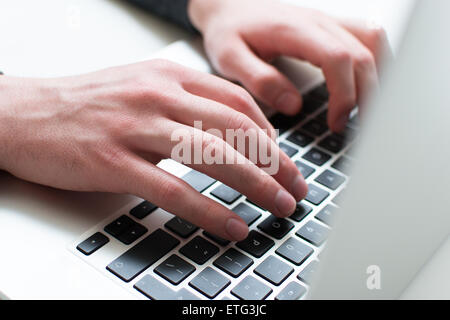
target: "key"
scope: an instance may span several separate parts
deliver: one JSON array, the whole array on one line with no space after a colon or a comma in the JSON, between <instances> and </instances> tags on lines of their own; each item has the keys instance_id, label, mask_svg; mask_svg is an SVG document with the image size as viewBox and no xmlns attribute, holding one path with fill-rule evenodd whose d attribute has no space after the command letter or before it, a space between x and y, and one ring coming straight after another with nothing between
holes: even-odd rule
<instances>
[{"instance_id":1,"label":"key","mask_svg":"<svg viewBox=\"0 0 450 320\"><path fill-rule=\"evenodd\" d=\"M197 236L194 238L184 246L180 250L180 254L181 253L196 263L200 265L204 264L207 261L217 253L219 252L219 248L214 245L205 239L199 236Z\"/></svg>"},{"instance_id":2,"label":"key","mask_svg":"<svg viewBox=\"0 0 450 320\"><path fill-rule=\"evenodd\" d=\"M303 97L302 113L310 114L315 112L316 111L325 104L323 100L318 100L314 95L308 94Z\"/></svg>"},{"instance_id":3,"label":"key","mask_svg":"<svg viewBox=\"0 0 450 320\"><path fill-rule=\"evenodd\" d=\"M329 93L326 84L323 84L319 86L311 91L310 92L309 94L316 99L321 101L325 103L326 102L329 100Z\"/></svg>"},{"instance_id":4,"label":"key","mask_svg":"<svg viewBox=\"0 0 450 320\"><path fill-rule=\"evenodd\" d=\"M301 222L308 214L312 212L313 209L309 206L303 203L303 201L302 201L298 203L297 204L296 209L294 213L289 218L297 222Z\"/></svg>"},{"instance_id":5,"label":"key","mask_svg":"<svg viewBox=\"0 0 450 320\"><path fill-rule=\"evenodd\" d=\"M157 206L147 201L144 201L130 211L130 214L136 218L141 220L147 216L158 208Z\"/></svg>"},{"instance_id":6,"label":"key","mask_svg":"<svg viewBox=\"0 0 450 320\"><path fill-rule=\"evenodd\" d=\"M314 279L314 277L317 272L319 266L319 262L316 260L315 260L311 262L299 273L300 274L296 277L300 280L309 285L311 285Z\"/></svg>"},{"instance_id":7,"label":"key","mask_svg":"<svg viewBox=\"0 0 450 320\"><path fill-rule=\"evenodd\" d=\"M174 248L180 243L177 239L160 229L158 229L145 238L145 239L138 243L116 259L107 266L107 270L108 270L126 282L130 281Z\"/></svg>"},{"instance_id":8,"label":"key","mask_svg":"<svg viewBox=\"0 0 450 320\"><path fill-rule=\"evenodd\" d=\"M303 130L312 135L316 137L320 136L327 132L328 131L328 127L324 124L316 120L312 120L302 127L302 131Z\"/></svg>"},{"instance_id":9,"label":"key","mask_svg":"<svg viewBox=\"0 0 450 320\"><path fill-rule=\"evenodd\" d=\"M188 283L191 286L212 300L215 297L231 283L229 279L219 273L210 267L207 267Z\"/></svg>"},{"instance_id":10,"label":"key","mask_svg":"<svg viewBox=\"0 0 450 320\"><path fill-rule=\"evenodd\" d=\"M298 161L295 162L295 163L297 167L303 176L305 180L306 179L312 175L315 171L316 170L302 162Z\"/></svg>"},{"instance_id":11,"label":"key","mask_svg":"<svg viewBox=\"0 0 450 320\"><path fill-rule=\"evenodd\" d=\"M172 255L153 270L153 271L168 281L177 286L180 283L196 270L194 266L193 266L176 255Z\"/></svg>"},{"instance_id":12,"label":"key","mask_svg":"<svg viewBox=\"0 0 450 320\"><path fill-rule=\"evenodd\" d=\"M251 230L248 236L245 240L236 243L237 247L250 254L257 258L261 257L264 254L275 244L274 241L264 236L257 231Z\"/></svg>"},{"instance_id":13,"label":"key","mask_svg":"<svg viewBox=\"0 0 450 320\"><path fill-rule=\"evenodd\" d=\"M287 156L291 158L296 154L298 153L298 150L289 146L288 145L284 143L280 143L279 146L279 147Z\"/></svg>"},{"instance_id":14,"label":"key","mask_svg":"<svg viewBox=\"0 0 450 320\"><path fill-rule=\"evenodd\" d=\"M212 234L208 232L204 231L203 230L203 235L204 235L208 238L221 246L227 246L230 242L230 241L219 237Z\"/></svg>"},{"instance_id":15,"label":"key","mask_svg":"<svg viewBox=\"0 0 450 320\"><path fill-rule=\"evenodd\" d=\"M294 269L284 262L277 258L273 256L269 256L253 271L266 280L277 286L281 284L294 270Z\"/></svg>"},{"instance_id":16,"label":"key","mask_svg":"<svg viewBox=\"0 0 450 320\"><path fill-rule=\"evenodd\" d=\"M345 141L349 142L353 142L356 139L357 135L357 131L354 129L348 126L344 129L344 131L343 132L336 134L340 137Z\"/></svg>"},{"instance_id":17,"label":"key","mask_svg":"<svg viewBox=\"0 0 450 320\"><path fill-rule=\"evenodd\" d=\"M235 278L239 277L239 276L253 264L253 260L240 252L233 248L229 248L225 253L215 260L213 264L220 269Z\"/></svg>"},{"instance_id":18,"label":"key","mask_svg":"<svg viewBox=\"0 0 450 320\"><path fill-rule=\"evenodd\" d=\"M197 191L201 193L202 192L208 188L214 183L217 181L204 174L194 170L191 170L190 172L185 175L182 179L190 185Z\"/></svg>"},{"instance_id":19,"label":"key","mask_svg":"<svg viewBox=\"0 0 450 320\"><path fill-rule=\"evenodd\" d=\"M211 194L220 200L229 205L233 203L241 197L241 194L233 189L223 184L221 184L215 189L211 192Z\"/></svg>"},{"instance_id":20,"label":"key","mask_svg":"<svg viewBox=\"0 0 450 320\"><path fill-rule=\"evenodd\" d=\"M175 291L161 283L160 281L149 275L146 275L139 281L134 285L134 288L142 293L149 298L155 300L199 300L198 297L187 290L183 288L178 291Z\"/></svg>"},{"instance_id":21,"label":"key","mask_svg":"<svg viewBox=\"0 0 450 320\"><path fill-rule=\"evenodd\" d=\"M337 170L347 175L349 175L354 165L354 161L349 158L345 156L340 157L337 161L333 163L332 167Z\"/></svg>"},{"instance_id":22,"label":"key","mask_svg":"<svg viewBox=\"0 0 450 320\"><path fill-rule=\"evenodd\" d=\"M241 203L233 209L231 210L239 216L246 222L248 226L252 225L254 222L260 218L262 214L258 212L258 211L243 203Z\"/></svg>"},{"instance_id":23,"label":"key","mask_svg":"<svg viewBox=\"0 0 450 320\"><path fill-rule=\"evenodd\" d=\"M341 206L343 201L343 197L345 197L345 189L343 190L341 190L332 200L333 203L339 206Z\"/></svg>"},{"instance_id":24,"label":"key","mask_svg":"<svg viewBox=\"0 0 450 320\"><path fill-rule=\"evenodd\" d=\"M135 223L132 219L125 215L123 215L111 223L107 225L104 229L105 231L115 237L117 237L130 227Z\"/></svg>"},{"instance_id":25,"label":"key","mask_svg":"<svg viewBox=\"0 0 450 320\"><path fill-rule=\"evenodd\" d=\"M117 237L118 240L127 245L129 245L142 236L148 231L148 229L141 225L137 223L133 223L132 225Z\"/></svg>"},{"instance_id":26,"label":"key","mask_svg":"<svg viewBox=\"0 0 450 320\"><path fill-rule=\"evenodd\" d=\"M295 300L299 300L307 291L307 289L303 286L293 281L288 284L275 298L277 300L291 300L289 301Z\"/></svg>"},{"instance_id":27,"label":"key","mask_svg":"<svg viewBox=\"0 0 450 320\"><path fill-rule=\"evenodd\" d=\"M337 212L337 208L332 205L328 205L322 209L316 216L316 218L329 226L332 226L336 218Z\"/></svg>"},{"instance_id":28,"label":"key","mask_svg":"<svg viewBox=\"0 0 450 320\"><path fill-rule=\"evenodd\" d=\"M342 138L340 138L336 135L331 135L319 142L318 146L332 153L338 153L344 149L346 145Z\"/></svg>"},{"instance_id":29,"label":"key","mask_svg":"<svg viewBox=\"0 0 450 320\"><path fill-rule=\"evenodd\" d=\"M305 261L313 254L314 250L307 245L293 238L290 238L284 242L276 251L276 253L294 264L299 266Z\"/></svg>"},{"instance_id":30,"label":"key","mask_svg":"<svg viewBox=\"0 0 450 320\"><path fill-rule=\"evenodd\" d=\"M313 148L307 153L302 158L318 166L322 166L323 165L331 159L330 155L315 148Z\"/></svg>"},{"instance_id":31,"label":"key","mask_svg":"<svg viewBox=\"0 0 450 320\"><path fill-rule=\"evenodd\" d=\"M101 233L97 232L79 244L76 248L81 252L86 255L90 255L102 247L107 243L109 242L109 238Z\"/></svg>"},{"instance_id":32,"label":"key","mask_svg":"<svg viewBox=\"0 0 450 320\"><path fill-rule=\"evenodd\" d=\"M310 136L300 131L296 131L288 137L287 140L303 148L307 146L313 142L314 140L315 139Z\"/></svg>"},{"instance_id":33,"label":"key","mask_svg":"<svg viewBox=\"0 0 450 320\"><path fill-rule=\"evenodd\" d=\"M327 192L314 185L310 184L309 185L309 189L305 200L317 206L321 204L330 194Z\"/></svg>"},{"instance_id":34,"label":"key","mask_svg":"<svg viewBox=\"0 0 450 320\"><path fill-rule=\"evenodd\" d=\"M285 219L279 218L276 217L271 215L265 220L258 225L258 228L267 234L277 239L281 239L295 226L291 222Z\"/></svg>"},{"instance_id":35,"label":"key","mask_svg":"<svg viewBox=\"0 0 450 320\"><path fill-rule=\"evenodd\" d=\"M296 235L300 237L314 245L318 247L322 245L326 240L330 231L329 229L316 223L312 221L310 221L300 229L297 231Z\"/></svg>"},{"instance_id":36,"label":"key","mask_svg":"<svg viewBox=\"0 0 450 320\"><path fill-rule=\"evenodd\" d=\"M295 126L305 119L304 115L300 114L296 116L287 116L279 113L270 118L270 122L273 126L274 128L279 130L279 135L281 135L288 131Z\"/></svg>"},{"instance_id":37,"label":"key","mask_svg":"<svg viewBox=\"0 0 450 320\"><path fill-rule=\"evenodd\" d=\"M315 179L315 181L327 187L332 190L336 190L344 183L346 179L342 176L335 173L329 170L324 171L320 176Z\"/></svg>"},{"instance_id":38,"label":"key","mask_svg":"<svg viewBox=\"0 0 450 320\"><path fill-rule=\"evenodd\" d=\"M175 217L170 220L164 225L165 227L173 232L183 238L187 238L197 231L198 227L192 224L185 220L178 217Z\"/></svg>"},{"instance_id":39,"label":"key","mask_svg":"<svg viewBox=\"0 0 450 320\"><path fill-rule=\"evenodd\" d=\"M269 296L272 291L270 287L264 284L252 276L247 276L235 287L232 289L231 293L240 299L245 300L264 300Z\"/></svg>"}]
</instances>

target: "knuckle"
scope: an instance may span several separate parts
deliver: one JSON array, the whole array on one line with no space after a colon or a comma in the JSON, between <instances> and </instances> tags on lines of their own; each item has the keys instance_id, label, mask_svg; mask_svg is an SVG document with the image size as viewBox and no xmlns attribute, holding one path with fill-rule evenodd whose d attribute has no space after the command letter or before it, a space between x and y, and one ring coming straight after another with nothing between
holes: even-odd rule
<instances>
[{"instance_id":1,"label":"knuckle","mask_svg":"<svg viewBox=\"0 0 450 320\"><path fill-rule=\"evenodd\" d=\"M248 91L241 87L237 86L236 87L236 93L235 98L239 106L246 108L252 108L255 104L255 102L253 98Z\"/></svg>"},{"instance_id":2,"label":"knuckle","mask_svg":"<svg viewBox=\"0 0 450 320\"><path fill-rule=\"evenodd\" d=\"M247 131L252 128L250 119L245 115L242 113L238 112L234 112L230 115L228 119L226 128L231 129L242 129L243 131Z\"/></svg>"},{"instance_id":3,"label":"knuckle","mask_svg":"<svg viewBox=\"0 0 450 320\"><path fill-rule=\"evenodd\" d=\"M347 63L351 62L352 58L352 56L350 52L346 49L341 47L337 47L330 49L327 54L327 57L330 63L338 63L340 64Z\"/></svg>"},{"instance_id":4,"label":"knuckle","mask_svg":"<svg viewBox=\"0 0 450 320\"><path fill-rule=\"evenodd\" d=\"M356 55L354 59L355 63L355 66L358 71L367 71L374 68L375 66L375 59L373 55L367 50L360 53Z\"/></svg>"},{"instance_id":5,"label":"knuckle","mask_svg":"<svg viewBox=\"0 0 450 320\"><path fill-rule=\"evenodd\" d=\"M384 42L387 37L387 35L385 29L379 26L377 26L369 29L368 34L368 36L371 42L375 44L379 44L383 42Z\"/></svg>"},{"instance_id":6,"label":"knuckle","mask_svg":"<svg viewBox=\"0 0 450 320\"><path fill-rule=\"evenodd\" d=\"M270 88L274 86L278 79L278 74L274 71L269 69L262 72L256 73L251 77L250 82L255 91L261 93L267 92Z\"/></svg>"},{"instance_id":7,"label":"knuckle","mask_svg":"<svg viewBox=\"0 0 450 320\"><path fill-rule=\"evenodd\" d=\"M209 150L214 151L215 155L219 151L222 155L223 153L224 143L221 142L221 140L213 135L207 134L203 134L202 136L201 147L202 145L202 150Z\"/></svg>"},{"instance_id":8,"label":"knuckle","mask_svg":"<svg viewBox=\"0 0 450 320\"><path fill-rule=\"evenodd\" d=\"M159 189L158 193L162 203L170 202L179 198L182 193L185 192L182 190L185 190L181 183L171 181L167 181L165 182L161 182L158 188Z\"/></svg>"}]
</instances>

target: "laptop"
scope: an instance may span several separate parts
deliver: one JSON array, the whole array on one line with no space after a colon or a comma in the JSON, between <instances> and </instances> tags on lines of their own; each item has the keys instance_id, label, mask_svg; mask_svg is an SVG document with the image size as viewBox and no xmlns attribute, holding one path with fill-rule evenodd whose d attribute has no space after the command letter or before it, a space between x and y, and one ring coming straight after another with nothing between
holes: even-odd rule
<instances>
[{"instance_id":1,"label":"laptop","mask_svg":"<svg viewBox=\"0 0 450 320\"><path fill-rule=\"evenodd\" d=\"M286 219L277 219L242 195L209 177L169 160L163 161L160 166L182 178L196 189L237 213L249 224L250 232L246 240L236 243L216 237L144 200L133 197L55 191L50 195L42 188L20 183L3 173L1 177L9 187L4 194L0 216L17 215L17 220L4 227L11 229L11 241L1 245L6 257L17 257L16 261L3 261L0 276L1 298L114 299L195 300L200 299L232 300L369 299L424 298L450 298L450 278L447 272L450 259L450 200L448 196L450 146L446 138L450 133L449 89L446 77L449 67L450 45L430 35L450 27L446 14L450 8L448 1L417 1L396 63L387 68L382 90L373 101L366 116L361 120L355 111L344 134L332 134L325 124L328 96L321 73L309 65L290 59L282 59L276 63L298 86L304 97L305 105L301 114L291 117L268 113L270 120L280 131L279 144L298 166L310 186L307 198L299 203L295 214ZM213 72L197 43L178 42L156 55L206 72ZM26 233L31 230L43 245L40 251L21 258L21 250L31 238ZM8 195L22 189L34 195L18 206L11 204L24 199ZM60 210L59 216L46 213L49 207Z\"/></svg>"}]
</instances>

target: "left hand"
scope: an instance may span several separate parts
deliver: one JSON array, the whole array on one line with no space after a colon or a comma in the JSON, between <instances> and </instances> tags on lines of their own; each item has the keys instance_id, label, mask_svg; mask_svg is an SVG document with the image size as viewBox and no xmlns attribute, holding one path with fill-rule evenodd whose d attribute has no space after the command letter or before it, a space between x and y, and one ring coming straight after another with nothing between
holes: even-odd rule
<instances>
[{"instance_id":1,"label":"left hand","mask_svg":"<svg viewBox=\"0 0 450 320\"><path fill-rule=\"evenodd\" d=\"M385 32L379 28L369 28L366 24L339 20L326 15L316 10L293 6L270 0L190 0L189 13L192 23L203 34L206 51L213 65L223 76L241 83L257 98L266 104L288 115L293 115L301 110L302 98L295 86L269 62L278 56L285 55L305 60L322 69L326 79L330 95L328 124L333 131L342 131L345 127L350 113L356 105L363 105L369 92L378 86L378 71L382 57L390 52Z\"/></svg>"}]
</instances>

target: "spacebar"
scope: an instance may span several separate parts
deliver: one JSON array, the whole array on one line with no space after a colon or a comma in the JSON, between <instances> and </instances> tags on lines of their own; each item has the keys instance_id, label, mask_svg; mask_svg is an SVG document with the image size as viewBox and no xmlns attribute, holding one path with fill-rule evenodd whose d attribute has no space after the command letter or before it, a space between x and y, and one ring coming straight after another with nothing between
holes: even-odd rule
<instances>
[{"instance_id":1,"label":"spacebar","mask_svg":"<svg viewBox=\"0 0 450 320\"><path fill-rule=\"evenodd\" d=\"M146 269L170 251L181 242L161 229L158 229L143 240L116 259L107 266L107 270L108 270L120 278L124 281L129 282Z\"/></svg>"}]
</instances>

